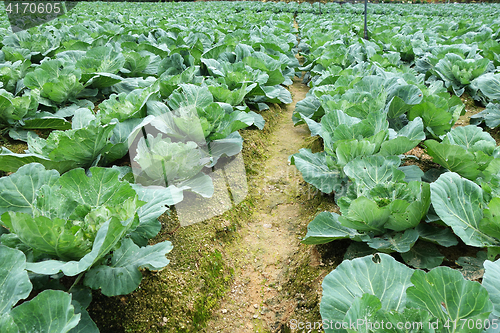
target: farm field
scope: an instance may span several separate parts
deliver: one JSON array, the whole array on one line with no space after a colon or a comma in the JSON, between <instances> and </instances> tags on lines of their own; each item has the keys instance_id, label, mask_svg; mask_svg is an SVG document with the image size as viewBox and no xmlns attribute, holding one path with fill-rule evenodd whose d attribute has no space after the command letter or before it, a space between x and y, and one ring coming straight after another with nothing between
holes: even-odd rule
<instances>
[{"instance_id":1,"label":"farm field","mask_svg":"<svg viewBox=\"0 0 500 333\"><path fill-rule=\"evenodd\" d=\"M259 2L148 3L81 2L65 15L37 27L13 33L6 15L1 18L0 30L0 332L500 332L500 4L368 4L368 39L363 39L363 4Z\"/></svg>"}]
</instances>

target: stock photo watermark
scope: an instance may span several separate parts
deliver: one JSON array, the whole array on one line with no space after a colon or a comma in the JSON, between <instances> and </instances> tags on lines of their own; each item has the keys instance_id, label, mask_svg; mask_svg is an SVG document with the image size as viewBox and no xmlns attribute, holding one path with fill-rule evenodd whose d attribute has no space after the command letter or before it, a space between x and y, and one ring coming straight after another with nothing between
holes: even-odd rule
<instances>
[{"instance_id":1,"label":"stock photo watermark","mask_svg":"<svg viewBox=\"0 0 500 333\"><path fill-rule=\"evenodd\" d=\"M366 330L397 329L416 330L423 329L425 324L425 326L432 325L428 328L438 328L438 323L408 322L399 322L395 323L387 321L370 321L363 319L358 319L355 321L339 321L325 320L317 322L304 322L296 320L291 320L289 323L289 327L294 330L332 329L348 329L357 331L361 329Z\"/></svg>"},{"instance_id":2,"label":"stock photo watermark","mask_svg":"<svg viewBox=\"0 0 500 333\"><path fill-rule=\"evenodd\" d=\"M73 9L78 3L77 1L40 1L18 0L12 1L3 1L5 10L13 32L18 32L49 22Z\"/></svg>"},{"instance_id":3,"label":"stock photo watermark","mask_svg":"<svg viewBox=\"0 0 500 333\"><path fill-rule=\"evenodd\" d=\"M175 205L176 210L181 226L186 226L203 221L222 214L244 200L248 193L248 187L245 167L241 151L243 140L237 132L231 134L224 139L214 140L206 140L202 122L198 116L196 107L190 106L184 106L178 109L166 112L158 116L149 116L138 131L136 136L129 139L129 155L135 182L144 186L156 186L165 187L174 186L183 191L183 200Z\"/></svg>"},{"instance_id":4,"label":"stock photo watermark","mask_svg":"<svg viewBox=\"0 0 500 333\"><path fill-rule=\"evenodd\" d=\"M364 319L358 319L354 321L340 321L326 320L314 322L302 321L293 319L288 322L288 327L296 332L308 332L312 330L341 329L358 331L387 330L394 330L392 329L417 331L426 330L436 330L440 328L449 328L454 330L458 329L462 330L467 329L473 330L488 329L498 329L500 324L499 319L479 319L475 320L469 317L469 319L451 320L441 321L437 319L425 322L413 321L398 322L386 321L372 321Z\"/></svg>"},{"instance_id":5,"label":"stock photo watermark","mask_svg":"<svg viewBox=\"0 0 500 333\"><path fill-rule=\"evenodd\" d=\"M71 11L80 1L36 0L6 0L3 1L5 13L6 13L11 26L12 31L15 33L50 22L58 17ZM114 2L135 2L133 1L118 1L110 0ZM159 2L152 0L146 0L145 2Z\"/></svg>"}]
</instances>

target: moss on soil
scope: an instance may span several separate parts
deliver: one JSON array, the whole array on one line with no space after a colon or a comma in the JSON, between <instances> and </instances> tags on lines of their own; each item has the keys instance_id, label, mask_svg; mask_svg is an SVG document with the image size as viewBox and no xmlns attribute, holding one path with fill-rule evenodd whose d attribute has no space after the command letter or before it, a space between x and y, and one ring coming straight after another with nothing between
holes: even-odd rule
<instances>
[{"instance_id":1,"label":"moss on soil","mask_svg":"<svg viewBox=\"0 0 500 333\"><path fill-rule=\"evenodd\" d=\"M470 124L470 117L475 114L479 113L485 109L481 104L480 102L474 100L471 96L466 93L464 93L460 98L464 104L465 106L465 113L464 115L459 117L458 121L455 123L454 127L461 126L465 126Z\"/></svg>"},{"instance_id":2,"label":"moss on soil","mask_svg":"<svg viewBox=\"0 0 500 333\"><path fill-rule=\"evenodd\" d=\"M495 140L498 146L499 144L500 146L500 127L494 128L495 129L491 129L487 127L486 126L486 131L492 135L492 136Z\"/></svg>"},{"instance_id":3,"label":"moss on soil","mask_svg":"<svg viewBox=\"0 0 500 333\"><path fill-rule=\"evenodd\" d=\"M181 227L174 208L159 219L162 225L160 233L152 240L151 244L166 240L171 241L175 247L167 257L172 261L164 270L156 272L143 271L144 278L138 290L128 296L106 297L94 291L94 299L88 311L102 332L200 332L227 291L236 273L231 259L234 254L230 249L241 240L238 230L251 219L257 198L251 192L239 205L212 219L186 227ZM290 258L288 266L283 273L286 281L274 302L294 299L293 319L305 322L321 322L319 304L321 296L321 283L324 277L341 263L350 241L344 240L316 246L301 245L296 253ZM241 131L245 141L243 151L246 173L250 184L259 182L256 178L263 168L263 163L268 157L265 148L269 137L282 114L279 106L275 105L269 110L261 113L267 121L264 131L250 130ZM321 194L309 184L301 182L301 191L290 196L286 202L297 202L303 204L299 225L295 226L297 237L302 238L307 231L307 224L321 211L338 211L333 196ZM456 247L440 249L447 259L444 264L455 267L457 258L465 255L474 256L475 252L460 243ZM469 116L484 109L465 95L464 100L467 112L456 125L467 125ZM28 146L24 143L0 137L1 145L16 153L22 153ZM321 138L311 137L306 140L306 147L315 152L322 150ZM488 130L499 143L500 129ZM292 332L283 322L277 332ZM266 327L258 330L266 333Z\"/></svg>"},{"instance_id":4,"label":"moss on soil","mask_svg":"<svg viewBox=\"0 0 500 333\"><path fill-rule=\"evenodd\" d=\"M11 139L8 135L7 133L6 135L2 136L0 136L0 146L4 147L15 153L23 153L27 148L27 144L24 142Z\"/></svg>"},{"instance_id":5,"label":"moss on soil","mask_svg":"<svg viewBox=\"0 0 500 333\"><path fill-rule=\"evenodd\" d=\"M14 153L24 153L24 152L27 148L27 144L24 142L11 139L6 132L1 135L0 136L0 146L6 148ZM2 177L8 175L6 172L0 171L0 177Z\"/></svg>"}]
</instances>

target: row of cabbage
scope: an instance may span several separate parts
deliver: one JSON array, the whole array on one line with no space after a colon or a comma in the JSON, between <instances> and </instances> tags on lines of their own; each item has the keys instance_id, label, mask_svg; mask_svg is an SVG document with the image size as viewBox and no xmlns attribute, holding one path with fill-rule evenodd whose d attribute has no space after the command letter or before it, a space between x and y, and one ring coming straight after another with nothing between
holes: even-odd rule
<instances>
[{"instance_id":1,"label":"row of cabbage","mask_svg":"<svg viewBox=\"0 0 500 333\"><path fill-rule=\"evenodd\" d=\"M237 130L253 126L263 129L264 119L257 112L268 108L267 103L291 103L291 95L283 85L291 84L297 65L292 14L258 13L250 7L241 12L239 4L181 4L167 3L131 4L80 3L75 10L45 25L13 34L4 28L0 54L0 122L4 134L27 142L28 149L23 153L13 153L3 146L0 155L0 170L9 173L0 179L0 255L2 259L0 271L0 332L32 332L49 330L53 332L99 332L86 310L91 301L91 289L99 289L106 296L122 295L135 291L142 279L141 269L160 270L169 263L165 256L173 247L168 241L148 246L148 241L160 232L161 225L158 219L169 207L183 201L183 191L188 190L210 198L215 190L209 174L221 157L238 155L244 142ZM65 285L63 277L73 277L71 286ZM19 302L34 294L38 296L15 306Z\"/></svg>"},{"instance_id":2,"label":"row of cabbage","mask_svg":"<svg viewBox=\"0 0 500 333\"><path fill-rule=\"evenodd\" d=\"M466 111L460 96L465 93L488 107L473 119L478 123L485 118L487 126L494 127L500 119L500 63L498 5L487 9L498 14L479 19L468 17L458 10L458 16L445 19L432 15L420 15L418 5L412 17L390 14L370 16L370 40L361 39L361 18L352 12L319 17L311 14L298 15L301 39L300 50L305 59L302 69L308 71L306 79L311 88L306 98L298 103L293 119L296 124L306 123L313 136L321 136L324 151L315 153L305 148L290 157L305 180L324 193L333 193L341 214L322 211L309 225L304 244L321 244L341 239L352 239L344 261L324 279L321 312L325 332L499 332L500 300L499 280L500 260L494 261L500 249L500 186L500 150L494 138L483 128L473 125L454 127L455 123ZM475 261L476 271L484 269L483 284L466 280L460 272L442 265L445 258L439 249L457 245L460 239L466 245L488 250L477 254L477 258L459 258L457 262L463 266ZM421 160L412 154L420 144L435 164Z\"/></svg>"}]
</instances>

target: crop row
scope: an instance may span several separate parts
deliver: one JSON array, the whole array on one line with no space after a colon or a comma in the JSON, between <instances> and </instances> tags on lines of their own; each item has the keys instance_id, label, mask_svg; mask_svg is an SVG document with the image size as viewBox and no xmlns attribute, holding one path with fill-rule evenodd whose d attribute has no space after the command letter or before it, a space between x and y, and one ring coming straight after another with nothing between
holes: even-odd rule
<instances>
[{"instance_id":1,"label":"crop row","mask_svg":"<svg viewBox=\"0 0 500 333\"><path fill-rule=\"evenodd\" d=\"M398 15L408 7L390 14L380 6L374 6L369 23L369 40L361 39L359 11L347 9L343 12L324 14L298 14L301 41L299 49L305 60L302 70L307 71L306 81L311 88L306 98L298 103L293 117L296 124L307 124L313 136L320 136L324 149L316 154L305 148L290 157L305 180L324 193L333 193L341 212L321 212L309 225L304 244L321 244L343 239L352 239L343 262L324 279L320 310L326 332L404 332L404 328L397 329L397 323L423 322L422 332L497 332L499 327L500 306L498 284L500 260L494 261L500 251L500 186L500 150L495 140L484 128L478 126L482 121L495 128L500 120L500 44L498 7L490 6L479 18L463 12L463 7L446 7L454 14L444 20L438 9L432 14L426 7L412 6L416 13L411 16ZM460 241L469 246L488 250L477 254L477 270L484 270L481 283L466 280L459 271L442 265L445 258L440 249L457 245ZM486 106L485 110L471 119L472 126L455 127L457 120L465 114L465 106L460 98L463 94ZM471 259L462 257L457 260L463 265Z\"/></svg>"}]
</instances>

